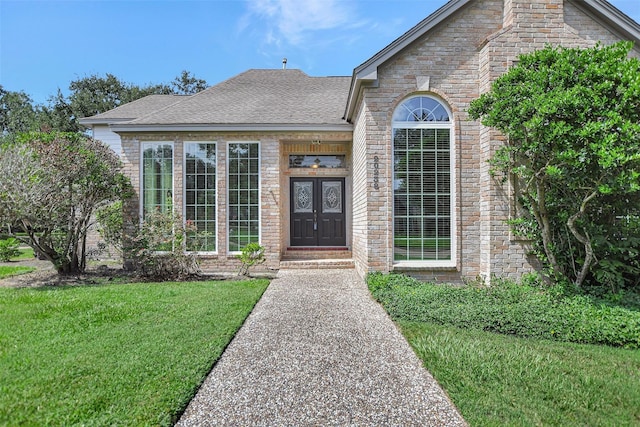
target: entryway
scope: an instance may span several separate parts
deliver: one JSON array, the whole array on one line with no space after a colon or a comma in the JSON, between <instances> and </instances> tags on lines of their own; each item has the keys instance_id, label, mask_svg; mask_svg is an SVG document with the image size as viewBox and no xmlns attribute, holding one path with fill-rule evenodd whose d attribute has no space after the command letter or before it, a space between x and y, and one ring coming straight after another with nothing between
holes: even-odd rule
<instances>
[{"instance_id":1,"label":"entryway","mask_svg":"<svg viewBox=\"0 0 640 427\"><path fill-rule=\"evenodd\" d=\"M345 178L308 178L290 178L290 221L291 225L290 234L290 246L325 247L341 247L346 245L345 196Z\"/></svg>"}]
</instances>

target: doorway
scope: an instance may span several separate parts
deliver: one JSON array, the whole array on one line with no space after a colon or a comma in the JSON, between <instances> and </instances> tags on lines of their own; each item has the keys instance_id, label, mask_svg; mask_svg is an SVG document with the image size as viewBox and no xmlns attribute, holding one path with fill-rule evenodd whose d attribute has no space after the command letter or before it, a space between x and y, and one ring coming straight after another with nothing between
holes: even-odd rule
<instances>
[{"instance_id":1,"label":"doorway","mask_svg":"<svg viewBox=\"0 0 640 427\"><path fill-rule=\"evenodd\" d=\"M290 198L291 246L346 246L345 206L345 178L290 178Z\"/></svg>"}]
</instances>

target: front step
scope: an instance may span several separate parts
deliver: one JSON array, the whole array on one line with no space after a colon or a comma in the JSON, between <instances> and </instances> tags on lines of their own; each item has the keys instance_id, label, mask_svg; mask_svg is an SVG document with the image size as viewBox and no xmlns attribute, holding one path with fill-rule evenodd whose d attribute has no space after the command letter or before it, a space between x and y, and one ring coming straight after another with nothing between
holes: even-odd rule
<instances>
[{"instance_id":1,"label":"front step","mask_svg":"<svg viewBox=\"0 0 640 427\"><path fill-rule=\"evenodd\" d=\"M280 269L350 269L355 268L355 264L352 258L347 259L309 259L287 260L280 261Z\"/></svg>"},{"instance_id":2,"label":"front step","mask_svg":"<svg viewBox=\"0 0 640 427\"><path fill-rule=\"evenodd\" d=\"M308 260L351 259L352 254L348 247L288 247L282 258L283 261Z\"/></svg>"}]
</instances>

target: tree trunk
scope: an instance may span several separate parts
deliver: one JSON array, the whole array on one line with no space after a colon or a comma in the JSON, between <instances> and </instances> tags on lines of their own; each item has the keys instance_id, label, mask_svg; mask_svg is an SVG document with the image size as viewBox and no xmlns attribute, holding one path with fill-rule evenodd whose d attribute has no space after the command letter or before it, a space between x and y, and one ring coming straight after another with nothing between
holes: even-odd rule
<instances>
[{"instance_id":1,"label":"tree trunk","mask_svg":"<svg viewBox=\"0 0 640 427\"><path fill-rule=\"evenodd\" d=\"M567 221L567 226L573 235L579 242L583 244L585 251L585 258L582 266L574 282L574 286L579 289L581 287L589 272L592 264L595 259L593 249L589 235L586 231L584 234L579 232L576 226L576 221L585 213L587 204L594 198L597 196L598 192L594 191L582 200L580 210L570 217Z\"/></svg>"}]
</instances>

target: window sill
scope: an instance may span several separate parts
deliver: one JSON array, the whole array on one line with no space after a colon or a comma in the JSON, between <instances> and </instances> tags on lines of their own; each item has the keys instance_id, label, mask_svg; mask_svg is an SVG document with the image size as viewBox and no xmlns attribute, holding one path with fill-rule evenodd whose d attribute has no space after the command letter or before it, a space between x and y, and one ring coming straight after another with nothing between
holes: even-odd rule
<instances>
[{"instance_id":1,"label":"window sill","mask_svg":"<svg viewBox=\"0 0 640 427\"><path fill-rule=\"evenodd\" d=\"M397 262L393 264L392 269L394 271L400 271L398 272L407 271L459 271L455 263L456 262L442 263L437 263L418 261L406 261L402 262Z\"/></svg>"}]
</instances>

